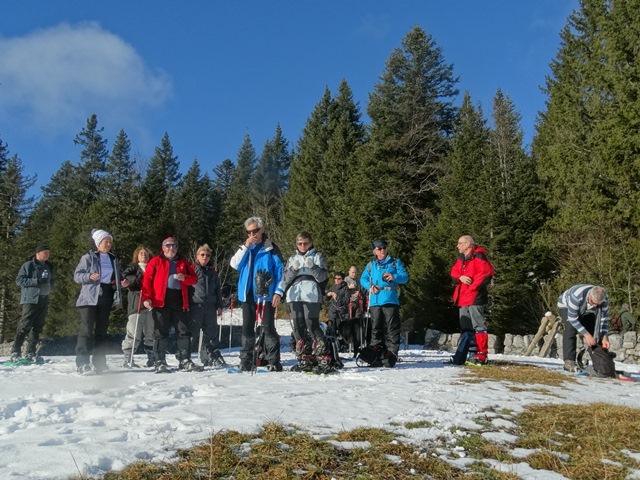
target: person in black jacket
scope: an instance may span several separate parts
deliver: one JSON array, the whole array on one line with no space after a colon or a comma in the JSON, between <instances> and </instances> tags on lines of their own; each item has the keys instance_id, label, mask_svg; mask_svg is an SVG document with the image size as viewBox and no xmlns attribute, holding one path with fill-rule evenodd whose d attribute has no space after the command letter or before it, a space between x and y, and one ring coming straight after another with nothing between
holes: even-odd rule
<instances>
[{"instance_id":1,"label":"person in black jacket","mask_svg":"<svg viewBox=\"0 0 640 480\"><path fill-rule=\"evenodd\" d=\"M205 244L198 248L196 255L195 270L198 277L197 283L189 288L189 296L191 320L192 348L198 350L203 366L222 366L226 364L219 349L218 334L219 336L217 317L222 314L222 302L221 285L218 274L211 262L212 249Z\"/></svg>"},{"instance_id":2,"label":"person in black jacket","mask_svg":"<svg viewBox=\"0 0 640 480\"><path fill-rule=\"evenodd\" d=\"M345 281L345 274L339 271L334 274L334 284L328 290L325 296L326 299L331 301L328 312L328 326L334 328L342 341L341 347L349 345L351 341L355 340L355 333L351 327L353 323L349 321L349 306L351 293Z\"/></svg>"},{"instance_id":3,"label":"person in black jacket","mask_svg":"<svg viewBox=\"0 0 640 480\"><path fill-rule=\"evenodd\" d=\"M55 283L54 267L48 261L50 253L49 247L45 244L37 246L33 257L22 265L15 281L21 288L21 294L22 316L18 326L12 349L11 361L17 361L21 359L22 346L28 335L28 344L25 359L32 361L42 361L37 356L36 348L39 341L39 336L45 324L49 301L49 294Z\"/></svg>"},{"instance_id":4,"label":"person in black jacket","mask_svg":"<svg viewBox=\"0 0 640 480\"><path fill-rule=\"evenodd\" d=\"M138 246L133 254L132 262L123 272L123 278L129 281L128 292L128 307L127 311L128 317L128 322L126 326L126 335L122 343L122 349L124 356L124 368L136 368L140 367L133 361L133 354L139 346L144 336L144 347L147 358L146 367L153 367L155 362L153 351L154 337L154 322L150 311L140 305L140 293L144 271L152 255L149 249L143 246Z\"/></svg>"}]
</instances>

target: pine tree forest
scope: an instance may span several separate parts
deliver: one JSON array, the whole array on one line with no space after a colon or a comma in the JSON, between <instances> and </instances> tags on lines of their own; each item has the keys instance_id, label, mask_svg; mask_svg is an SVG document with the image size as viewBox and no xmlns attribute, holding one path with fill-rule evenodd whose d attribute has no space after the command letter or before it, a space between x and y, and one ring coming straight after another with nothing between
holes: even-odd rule
<instances>
[{"instance_id":1,"label":"pine tree forest","mask_svg":"<svg viewBox=\"0 0 640 480\"><path fill-rule=\"evenodd\" d=\"M17 272L39 243L49 244L57 276L44 336L75 335L79 317L74 305L80 288L72 279L78 259L93 246L90 231L99 227L113 234L114 250L126 266L136 246L145 245L157 254L163 237L176 235L182 254L193 261L197 246L209 243L228 298L238 282L228 261L244 238L243 220L253 215L263 217L268 234L286 257L294 252L296 232L310 231L317 249L327 256L330 271L347 271L353 263L361 271L372 256L371 241L384 237L389 243L389 253L403 260L411 279L401 290L401 315L419 340L428 326L449 332L458 331L457 312L451 301L453 287L449 273L457 255L456 242L461 235L471 235L487 252L496 272L489 290L490 333L534 333L545 310L555 310L556 299L563 290L576 283L595 283L606 287L614 310L624 302L639 306L640 295L640 1L582 0L561 32L561 44L543 88L547 103L539 114L531 146L524 146L517 105L501 89L496 91L491 105L479 105L470 91L460 92L454 65L448 62L433 38L418 25L408 32L388 58L365 106L356 103L347 80L318 94L318 100L297 140L288 139L278 124L265 145L254 145L249 134L239 139L236 159L183 159L171 144L171 131L164 134L150 158L138 158L125 130L112 139L105 138L98 112L90 116L73 139L79 154L74 161L65 160L35 198L29 194L36 178L24 171L19 152L10 152L10 139L0 138L0 341L12 340L20 316L19 289L15 282ZM111 332L123 332L125 319L122 309L112 312Z\"/></svg>"}]
</instances>

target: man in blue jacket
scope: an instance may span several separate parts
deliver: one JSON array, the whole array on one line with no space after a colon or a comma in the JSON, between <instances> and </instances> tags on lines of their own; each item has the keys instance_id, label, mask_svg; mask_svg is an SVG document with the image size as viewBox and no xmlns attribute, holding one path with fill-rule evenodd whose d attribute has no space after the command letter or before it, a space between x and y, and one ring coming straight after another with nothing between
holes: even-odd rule
<instances>
[{"instance_id":1,"label":"man in blue jacket","mask_svg":"<svg viewBox=\"0 0 640 480\"><path fill-rule=\"evenodd\" d=\"M21 359L21 351L24 342L28 335L28 344L25 359L31 361L41 361L37 358L36 351L39 338L45 323L49 302L49 294L55 282L53 266L48 260L50 253L49 246L42 244L35 249L35 255L28 261L24 263L20 269L15 282L21 287L21 294L22 316L18 326L12 350L11 361L17 361Z\"/></svg>"},{"instance_id":2,"label":"man in blue jacket","mask_svg":"<svg viewBox=\"0 0 640 480\"><path fill-rule=\"evenodd\" d=\"M251 371L254 364L259 359L254 359L256 318L261 318L265 334L264 341L264 354L269 365L269 369L275 371L282 371L282 366L280 360L280 341L275 326L275 310L284 292L278 288L282 278L283 264L279 248L266 237L263 220L259 217L250 217L244 222L247 238L230 260L230 266L239 271L238 290L237 297L242 303L243 322L242 331L242 342L240 354L240 370L245 371Z\"/></svg>"},{"instance_id":3,"label":"man in blue jacket","mask_svg":"<svg viewBox=\"0 0 640 480\"><path fill-rule=\"evenodd\" d=\"M380 239L372 243L374 258L364 269L361 275L360 282L363 288L369 292L369 303L372 326L370 348L384 352L381 359L383 367L394 367L396 361L400 343L400 326L398 290L400 285L406 284L409 277L401 261L388 254L388 246L386 240Z\"/></svg>"}]
</instances>

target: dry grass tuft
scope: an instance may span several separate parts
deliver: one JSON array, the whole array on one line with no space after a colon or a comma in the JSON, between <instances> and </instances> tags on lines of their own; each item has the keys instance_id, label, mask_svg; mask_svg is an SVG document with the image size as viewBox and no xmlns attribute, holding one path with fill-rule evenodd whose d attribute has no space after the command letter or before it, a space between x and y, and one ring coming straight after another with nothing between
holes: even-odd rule
<instances>
[{"instance_id":1,"label":"dry grass tuft","mask_svg":"<svg viewBox=\"0 0 640 480\"><path fill-rule=\"evenodd\" d=\"M515 419L523 432L518 445L525 448L542 449L527 459L532 467L553 470L569 478L590 480L594 479L622 480L629 474L629 468L640 469L640 464L621 452L624 448L634 452L640 452L640 410L631 408L603 403L597 403L589 405L538 405L530 407ZM560 455L568 456L568 460L563 460Z\"/></svg>"},{"instance_id":2,"label":"dry grass tuft","mask_svg":"<svg viewBox=\"0 0 640 480\"><path fill-rule=\"evenodd\" d=\"M482 367L468 367L466 372L461 376L463 381L471 383L479 383L485 381L505 381L509 382L529 385L534 384L536 385L561 386L563 382L576 382L576 379L562 373L551 371L542 367L531 365L518 364L505 361L498 361Z\"/></svg>"}]
</instances>

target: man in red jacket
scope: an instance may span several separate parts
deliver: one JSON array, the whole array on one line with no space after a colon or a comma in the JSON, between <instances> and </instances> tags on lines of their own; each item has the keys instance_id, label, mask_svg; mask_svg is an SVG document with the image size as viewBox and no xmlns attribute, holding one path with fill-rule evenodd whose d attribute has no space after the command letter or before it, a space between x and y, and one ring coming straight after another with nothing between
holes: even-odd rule
<instances>
[{"instance_id":1,"label":"man in red jacket","mask_svg":"<svg viewBox=\"0 0 640 480\"><path fill-rule=\"evenodd\" d=\"M476 246L472 237L467 234L459 238L457 245L459 252L458 258L451 270L451 276L455 282L455 287L453 297L454 304L459 307L459 316L461 327L471 324L475 333L475 342L477 346L477 351L474 358L469 359L472 363L483 364L487 363L488 347L488 341L487 326L484 313L488 298L487 287L495 273L493 267L487 258L485 250L481 246Z\"/></svg>"},{"instance_id":2,"label":"man in red jacket","mask_svg":"<svg viewBox=\"0 0 640 480\"><path fill-rule=\"evenodd\" d=\"M192 264L178 254L178 241L173 237L168 237L162 241L162 253L149 261L143 276L141 294L141 300L145 308L151 310L154 321L154 343L155 369L156 373L170 373L166 361L166 353L169 341L169 332L172 325L175 329L177 337L177 357L180 363L179 368L186 371L202 370L202 366L196 366L191 359L191 351L190 342L191 336L189 308L188 286L194 285L197 281L197 275Z\"/></svg>"}]
</instances>

